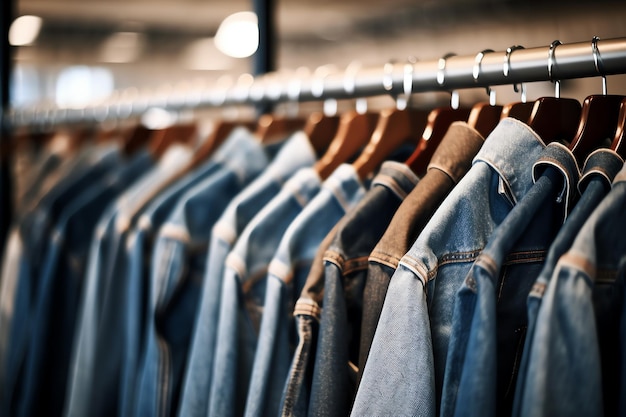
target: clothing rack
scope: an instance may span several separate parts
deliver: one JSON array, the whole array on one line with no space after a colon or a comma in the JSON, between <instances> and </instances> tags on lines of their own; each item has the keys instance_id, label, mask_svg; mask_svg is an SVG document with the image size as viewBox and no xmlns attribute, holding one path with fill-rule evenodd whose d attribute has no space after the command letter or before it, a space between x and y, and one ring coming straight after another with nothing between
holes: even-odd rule
<instances>
[{"instance_id":1,"label":"clothing rack","mask_svg":"<svg viewBox=\"0 0 626 417\"><path fill-rule=\"evenodd\" d=\"M484 51L476 55L457 56L450 54L437 60L419 61L412 63L389 63L381 67L365 68L355 71L344 70L323 75L317 74L293 77L276 73L246 78L229 87L216 87L201 91L173 91L167 96L157 93L128 98L120 94L120 98L90 105L82 109L56 108L42 108L14 109L6 114L12 126L37 125L50 125L122 119L140 115L149 108L158 107L173 111L198 108L245 104L260 105L291 101L310 101L367 97L388 94L397 96L430 91L449 91L462 88L485 87L527 82L552 81L626 73L626 37L565 44L555 41L550 47L520 48L513 47L506 51Z\"/></svg>"}]
</instances>

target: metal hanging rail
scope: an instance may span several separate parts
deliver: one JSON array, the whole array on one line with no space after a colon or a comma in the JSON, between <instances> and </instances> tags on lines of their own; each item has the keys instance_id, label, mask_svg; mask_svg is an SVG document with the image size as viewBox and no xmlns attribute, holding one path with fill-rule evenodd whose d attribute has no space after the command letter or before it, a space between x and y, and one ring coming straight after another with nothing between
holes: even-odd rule
<instances>
[{"instance_id":1,"label":"metal hanging rail","mask_svg":"<svg viewBox=\"0 0 626 417\"><path fill-rule=\"evenodd\" d=\"M412 79L410 93L433 91L446 91L463 88L484 87L525 82L552 81L626 73L626 38L617 38L566 44L554 43L550 46L497 52L484 51L477 55L456 56L450 55L438 60L420 61L413 64L396 63L374 68L364 68L350 74L345 70L320 76L312 75L290 77L276 73L251 78L227 88L213 88L203 91L174 92L165 97L161 94L149 95L135 98L123 97L117 100L93 104L82 109L44 108L19 109L10 112L6 115L14 126L37 124L64 124L82 122L96 122L111 119L123 119L143 114L148 108L157 107L175 111L203 107L216 107L225 105L274 103L290 101L315 101L325 99L345 99L389 94L398 95L407 93L406 83ZM476 73L477 64L479 68L479 78Z\"/></svg>"}]
</instances>

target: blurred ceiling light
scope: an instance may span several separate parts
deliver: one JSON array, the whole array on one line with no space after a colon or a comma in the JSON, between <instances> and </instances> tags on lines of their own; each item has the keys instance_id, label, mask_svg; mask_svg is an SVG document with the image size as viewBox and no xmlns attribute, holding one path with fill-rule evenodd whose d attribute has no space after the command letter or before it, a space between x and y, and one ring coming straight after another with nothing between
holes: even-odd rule
<instances>
[{"instance_id":1,"label":"blurred ceiling light","mask_svg":"<svg viewBox=\"0 0 626 417\"><path fill-rule=\"evenodd\" d=\"M144 35L137 32L116 32L106 39L101 50L101 59L103 62L114 63L129 63L135 61L142 51L145 41Z\"/></svg>"},{"instance_id":2,"label":"blurred ceiling light","mask_svg":"<svg viewBox=\"0 0 626 417\"><path fill-rule=\"evenodd\" d=\"M235 58L245 58L251 56L256 52L259 44L259 35L258 20L256 14L252 12L239 12L231 15L224 19L220 25L215 36L215 44L222 53Z\"/></svg>"},{"instance_id":3,"label":"blurred ceiling light","mask_svg":"<svg viewBox=\"0 0 626 417\"><path fill-rule=\"evenodd\" d=\"M32 44L36 39L39 34L43 20L40 17L32 15L24 15L15 19L11 25L9 31L9 41L12 46L22 46Z\"/></svg>"}]
</instances>

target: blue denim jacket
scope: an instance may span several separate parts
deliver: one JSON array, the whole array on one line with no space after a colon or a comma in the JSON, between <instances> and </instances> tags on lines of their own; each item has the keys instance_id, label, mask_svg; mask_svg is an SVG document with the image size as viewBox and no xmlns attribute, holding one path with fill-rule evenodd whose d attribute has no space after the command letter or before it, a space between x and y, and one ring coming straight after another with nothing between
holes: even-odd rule
<instances>
[{"instance_id":1,"label":"blue denim jacket","mask_svg":"<svg viewBox=\"0 0 626 417\"><path fill-rule=\"evenodd\" d=\"M243 413L244 400L235 405L234 400L236 394L245 398L256 342L256 334L259 322L253 322L252 318L260 319L256 306L262 306L267 269L286 229L319 190L320 178L312 168L303 168L283 186L282 191L256 215L245 228L227 259L223 279L217 333L217 340L209 389L208 415L224 416L230 413L239 415ZM248 370L247 376L239 370Z\"/></svg>"},{"instance_id":2,"label":"blue denim jacket","mask_svg":"<svg viewBox=\"0 0 626 417\"><path fill-rule=\"evenodd\" d=\"M254 181L233 199L213 228L207 259L207 265L202 286L201 297L191 342L182 390L179 412L181 416L200 417L206 414L213 357L215 348L222 279L226 257L245 227L258 212L274 197L279 193L283 184L301 168L312 166L316 158L315 152L306 136L301 132L297 132L288 139L266 170Z\"/></svg>"},{"instance_id":3,"label":"blue denim jacket","mask_svg":"<svg viewBox=\"0 0 626 417\"><path fill-rule=\"evenodd\" d=\"M152 170L138 180L111 205L107 209L99 222L91 244L84 285L80 297L80 305L74 337L64 414L70 416L91 416L115 414L118 405L117 392L119 388L119 345L122 336L116 327L120 321L124 322L129 318L121 314L124 298L120 293L119 282L126 282L125 277L115 269L115 263L124 252L124 239L130 226L129 213L137 203L169 181L178 171L190 161L192 154L188 149L180 146L171 146Z\"/></svg>"},{"instance_id":4,"label":"blue denim jacket","mask_svg":"<svg viewBox=\"0 0 626 417\"><path fill-rule=\"evenodd\" d=\"M612 189L593 212L577 235L570 249L560 257L545 288L537 316L533 340L529 352L528 368L521 401L521 415L538 416L570 415L585 416L624 415L624 398L623 385L620 390L621 367L625 356L624 334L619 335L624 326L620 321L623 312L626 289L624 278L624 255L626 251L626 243L623 232L626 225L626 168L622 168L615 178ZM535 288L535 292L541 292L541 288Z\"/></svg>"},{"instance_id":5,"label":"blue denim jacket","mask_svg":"<svg viewBox=\"0 0 626 417\"><path fill-rule=\"evenodd\" d=\"M546 252L564 221L574 199L579 173L574 155L562 144L550 143L532 168L534 185L493 233L486 247L475 262L456 295L441 403L441 416L483 416L510 415L517 374L517 364L521 356L527 322L526 298L542 267Z\"/></svg>"},{"instance_id":6,"label":"blue denim jacket","mask_svg":"<svg viewBox=\"0 0 626 417\"><path fill-rule=\"evenodd\" d=\"M485 246L490 235L533 184L530 167L537 159L545 146L541 140L529 127L514 119L508 118L501 121L487 139L474 160L472 167L439 207L410 250L402 259L391 280L381 315L352 411L352 415L435 415L440 396L451 328L454 296L474 261Z\"/></svg>"},{"instance_id":7,"label":"blue denim jacket","mask_svg":"<svg viewBox=\"0 0 626 417\"><path fill-rule=\"evenodd\" d=\"M363 314L360 338L358 383L360 381L379 319L390 280L401 259L408 251L433 214L451 190L470 169L474 158L484 142L484 138L474 129L464 122L455 122L450 126L441 142L438 146L429 163L427 172L399 207L380 240L369 255L369 267L363 295Z\"/></svg>"},{"instance_id":8,"label":"blue denim jacket","mask_svg":"<svg viewBox=\"0 0 626 417\"><path fill-rule=\"evenodd\" d=\"M384 163L372 183L371 188L355 210L347 214L339 224L334 240L324 255L325 271L325 282L323 288L323 307L321 316L320 333L317 346L309 407L309 415L329 415L344 416L349 414L356 391L356 373L359 355L359 348L364 285L367 277L368 256L384 232L397 208L418 182L417 176L404 164L389 161Z\"/></svg>"},{"instance_id":9,"label":"blue denim jacket","mask_svg":"<svg viewBox=\"0 0 626 417\"><path fill-rule=\"evenodd\" d=\"M591 154L586 160L582 176L578 184L578 189L581 196L550 248L542 269L528 297L527 303L528 315L528 322L523 353L519 368L512 415L517 417L521 414L522 401L530 357L530 352L533 342L539 307L541 303L543 293L552 275L558 259L570 248L573 241L587 219L610 190L612 182L624 163L621 157L611 150L605 149L599 149Z\"/></svg>"},{"instance_id":10,"label":"blue denim jacket","mask_svg":"<svg viewBox=\"0 0 626 417\"><path fill-rule=\"evenodd\" d=\"M216 155L214 162L220 168L189 190L181 197L166 223L161 226L152 254L152 260L147 292L149 297L145 310L147 320L143 329L144 338L135 393L136 398L135 415L140 416L150 415L166 416L176 409L182 376L206 262L206 253L212 227L233 197L261 172L269 162L261 143L251 136L238 141L231 152Z\"/></svg>"},{"instance_id":11,"label":"blue denim jacket","mask_svg":"<svg viewBox=\"0 0 626 417\"><path fill-rule=\"evenodd\" d=\"M74 170L54 184L41 198L34 202L32 207L20 221L17 233L21 242L20 251L14 253L12 259L6 261L14 266L4 271L10 271L11 275L4 276L2 280L1 312L3 332L8 335L6 340L0 343L6 343L6 347L1 351L4 355L0 360L3 364L2 405L11 408L10 415L16 414L22 400L20 397L24 391L23 369L30 347L30 333L33 322L32 318L40 290L39 279L43 269L44 258L52 241L52 228L61 215L63 208L70 204L109 172L119 167L121 162L119 148L112 146L89 148L74 166Z\"/></svg>"},{"instance_id":12,"label":"blue denim jacket","mask_svg":"<svg viewBox=\"0 0 626 417\"><path fill-rule=\"evenodd\" d=\"M31 336L30 349L25 367L26 373L24 397L20 414L25 416L37 414L42 410L48 413L61 414L65 395L65 384L53 384L58 380L66 381L69 365L76 316L86 263L88 245L97 222L107 205L131 182L149 169L154 161L148 153L144 152L105 177L100 183L95 183L64 209L55 226L40 278L40 290L36 301Z\"/></svg>"},{"instance_id":13,"label":"blue denim jacket","mask_svg":"<svg viewBox=\"0 0 626 417\"><path fill-rule=\"evenodd\" d=\"M363 197L365 190L354 169L351 165L344 164L337 168L323 184L320 191L287 229L269 266L267 279L254 289L265 285L265 296L258 308L262 313L261 317L251 317L254 323L260 323L258 341L252 367L245 371L250 377L245 413L248 416L277 415L285 382L297 340L294 330L292 314L296 299L304 285L317 249L327 234L346 212L350 212ZM238 391L232 399L236 402L245 398ZM251 365L245 358L240 364ZM223 407L229 406L225 402Z\"/></svg>"}]
</instances>

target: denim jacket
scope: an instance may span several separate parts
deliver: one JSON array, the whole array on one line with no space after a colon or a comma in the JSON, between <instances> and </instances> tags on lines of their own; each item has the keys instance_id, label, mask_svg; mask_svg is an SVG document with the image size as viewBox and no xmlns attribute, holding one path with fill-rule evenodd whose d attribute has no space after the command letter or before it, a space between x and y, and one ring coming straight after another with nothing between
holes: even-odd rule
<instances>
[{"instance_id":1,"label":"denim jacket","mask_svg":"<svg viewBox=\"0 0 626 417\"><path fill-rule=\"evenodd\" d=\"M359 382L362 375L390 280L397 267L400 260L408 251L423 228L444 199L471 167L473 159L485 141L477 131L464 122L455 122L450 127L432 157L426 173L400 206L393 217L384 234L370 254L368 272L363 299L363 313L359 354Z\"/></svg>"},{"instance_id":2,"label":"denim jacket","mask_svg":"<svg viewBox=\"0 0 626 417\"><path fill-rule=\"evenodd\" d=\"M242 231L255 215L279 193L283 184L301 168L312 166L315 161L315 152L305 134L298 131L288 139L266 170L254 181L233 199L213 228L207 259L207 265L202 286L199 306L191 342L181 395L179 415L200 417L206 414L208 399L210 373L215 347L222 279L226 258Z\"/></svg>"},{"instance_id":3,"label":"denim jacket","mask_svg":"<svg viewBox=\"0 0 626 417\"><path fill-rule=\"evenodd\" d=\"M160 227L152 255L151 269L146 291L148 299L143 311L147 320L139 330L144 333L135 391L136 400L135 415L169 416L176 409L188 347L199 297L211 229L233 197L255 178L268 165L268 158L261 143L251 135L246 135L226 144L230 151L217 153L213 159L215 169L201 181L192 187L179 198L167 221ZM139 298L136 303L141 305Z\"/></svg>"},{"instance_id":4,"label":"denim jacket","mask_svg":"<svg viewBox=\"0 0 626 417\"><path fill-rule=\"evenodd\" d=\"M626 288L624 280L624 257L626 253L626 243L623 232L626 225L626 168L622 168L615 178L612 189L583 225L568 251L560 257L546 286L534 288L534 292L544 292L537 315L533 339L529 352L528 368L521 401L521 415L536 416L571 415L583 416L622 415L626 412L623 387L623 365L626 354L623 317Z\"/></svg>"},{"instance_id":5,"label":"denim jacket","mask_svg":"<svg viewBox=\"0 0 626 417\"><path fill-rule=\"evenodd\" d=\"M527 322L526 298L543 264L547 250L563 223L575 197L575 189L579 176L578 168L573 154L562 144L552 143L547 146L539 159L533 166L534 185L493 233L486 247L475 262L456 295L441 403L441 416L483 416L510 415L517 374L517 364L521 356Z\"/></svg>"},{"instance_id":6,"label":"denim jacket","mask_svg":"<svg viewBox=\"0 0 626 417\"><path fill-rule=\"evenodd\" d=\"M277 415L279 411L280 400L296 343L292 315L295 299L304 285L317 249L328 233L342 217L345 213L350 212L365 194L365 190L352 165L344 164L335 170L323 184L321 190L286 230L268 269L259 334L250 380L245 412L247 416Z\"/></svg>"},{"instance_id":7,"label":"denim jacket","mask_svg":"<svg viewBox=\"0 0 626 417\"><path fill-rule=\"evenodd\" d=\"M583 174L578 183L578 189L581 196L551 246L547 255L542 269L528 297L527 304L528 324L523 353L518 371L512 416L520 416L525 383L530 359L530 351L533 343L537 319L537 315L545 288L548 284L558 260L570 247L585 222L601 201L611 189L611 183L624 164L622 158L613 151L606 149L599 149L591 154L587 159L584 166Z\"/></svg>"},{"instance_id":8,"label":"denim jacket","mask_svg":"<svg viewBox=\"0 0 626 417\"><path fill-rule=\"evenodd\" d=\"M126 323L127 318L119 306L123 306L126 299L119 285L128 282L121 273L116 274L116 261L123 255L125 247L125 237L130 226L128 214L136 202L143 199L146 194L153 192L165 183L181 169L191 158L191 151L181 146L171 146L152 170L139 179L109 206L97 225L90 247L86 273L84 279L74 336L64 414L68 416L101 415L111 415L117 413L119 381L119 360L122 350L122 335L116 326L121 322Z\"/></svg>"},{"instance_id":9,"label":"denim jacket","mask_svg":"<svg viewBox=\"0 0 626 417\"><path fill-rule=\"evenodd\" d=\"M508 118L501 121L487 139L475 158L472 167L439 207L410 250L402 259L391 280L352 412L354 416L375 414L436 415L446 362L448 341L451 329L454 296L474 261L485 246L490 235L533 184L530 167L537 159L545 146L541 140L528 126L514 119Z\"/></svg>"},{"instance_id":10,"label":"denim jacket","mask_svg":"<svg viewBox=\"0 0 626 417\"><path fill-rule=\"evenodd\" d=\"M242 414L245 405L243 400L235 405L233 401L235 392L245 398L249 376L242 373L246 369L250 369L254 354L258 321L255 328L250 316L258 317L258 310L255 306L263 305L263 285L268 266L286 229L292 221L319 191L320 179L317 173L311 168L303 168L289 181L282 187L281 192L264 207L249 223L239 237L233 249L228 255L224 272L220 300L217 330L217 341L209 385L209 399L206 412L210 415L222 416L226 412Z\"/></svg>"}]
</instances>

